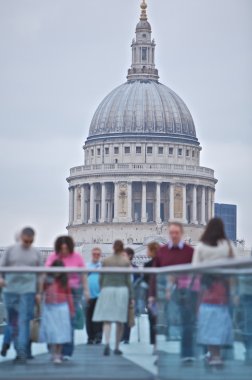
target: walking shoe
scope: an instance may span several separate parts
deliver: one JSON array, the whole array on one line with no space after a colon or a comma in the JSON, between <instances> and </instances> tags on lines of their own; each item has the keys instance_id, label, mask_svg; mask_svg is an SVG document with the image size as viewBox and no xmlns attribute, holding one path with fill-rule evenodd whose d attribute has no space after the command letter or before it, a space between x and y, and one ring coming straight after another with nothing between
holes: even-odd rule
<instances>
[{"instance_id":1,"label":"walking shoe","mask_svg":"<svg viewBox=\"0 0 252 380\"><path fill-rule=\"evenodd\" d=\"M67 361L71 361L71 356L70 356L65 355L61 357L61 360L67 362Z\"/></svg>"},{"instance_id":2,"label":"walking shoe","mask_svg":"<svg viewBox=\"0 0 252 380\"><path fill-rule=\"evenodd\" d=\"M110 349L109 345L106 345L104 349L104 356L109 356L110 354Z\"/></svg>"},{"instance_id":3,"label":"walking shoe","mask_svg":"<svg viewBox=\"0 0 252 380\"><path fill-rule=\"evenodd\" d=\"M4 343L2 347L1 354L2 357L6 357L7 353L8 349L9 351L10 345L11 344Z\"/></svg>"},{"instance_id":4,"label":"walking shoe","mask_svg":"<svg viewBox=\"0 0 252 380\"><path fill-rule=\"evenodd\" d=\"M13 360L13 364L21 365L25 365L27 362L25 357L22 357L18 356Z\"/></svg>"},{"instance_id":5,"label":"walking shoe","mask_svg":"<svg viewBox=\"0 0 252 380\"><path fill-rule=\"evenodd\" d=\"M53 360L53 363L57 365L58 364L62 364L62 360L60 356L56 355Z\"/></svg>"},{"instance_id":6,"label":"walking shoe","mask_svg":"<svg viewBox=\"0 0 252 380\"><path fill-rule=\"evenodd\" d=\"M224 366L224 362L223 361L220 357L216 357L206 356L205 359L205 365L208 367L214 368L214 367L218 368L222 368Z\"/></svg>"},{"instance_id":7,"label":"walking shoe","mask_svg":"<svg viewBox=\"0 0 252 380\"><path fill-rule=\"evenodd\" d=\"M123 354L123 352L121 350L117 349L115 349L114 352L114 354L119 356Z\"/></svg>"},{"instance_id":8,"label":"walking shoe","mask_svg":"<svg viewBox=\"0 0 252 380\"><path fill-rule=\"evenodd\" d=\"M94 343L95 344L99 345L100 344L102 343L102 339L100 338L95 338Z\"/></svg>"},{"instance_id":9,"label":"walking shoe","mask_svg":"<svg viewBox=\"0 0 252 380\"><path fill-rule=\"evenodd\" d=\"M223 360L220 358L213 358L211 359L210 359L208 363L210 365L208 366L222 367L224 364Z\"/></svg>"},{"instance_id":10,"label":"walking shoe","mask_svg":"<svg viewBox=\"0 0 252 380\"><path fill-rule=\"evenodd\" d=\"M189 365L195 362L195 358L193 357L185 357L181 358L181 360L182 364L187 365Z\"/></svg>"}]
</instances>

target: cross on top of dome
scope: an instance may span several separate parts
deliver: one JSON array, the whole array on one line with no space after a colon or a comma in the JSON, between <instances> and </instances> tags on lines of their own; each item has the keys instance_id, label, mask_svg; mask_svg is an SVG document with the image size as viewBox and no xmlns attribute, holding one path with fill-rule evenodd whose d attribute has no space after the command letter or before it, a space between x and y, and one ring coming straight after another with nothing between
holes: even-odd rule
<instances>
[{"instance_id":1,"label":"cross on top of dome","mask_svg":"<svg viewBox=\"0 0 252 380\"><path fill-rule=\"evenodd\" d=\"M141 6L140 6L142 11L141 12L140 20L145 21L143 20L147 20L147 14L146 10L148 6L147 5L145 1L146 0L142 0Z\"/></svg>"}]
</instances>

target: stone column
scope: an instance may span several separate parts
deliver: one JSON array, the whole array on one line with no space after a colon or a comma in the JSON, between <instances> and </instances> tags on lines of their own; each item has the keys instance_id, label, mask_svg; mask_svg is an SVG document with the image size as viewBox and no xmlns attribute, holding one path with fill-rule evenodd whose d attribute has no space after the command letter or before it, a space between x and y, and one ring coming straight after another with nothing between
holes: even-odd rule
<instances>
[{"instance_id":1,"label":"stone column","mask_svg":"<svg viewBox=\"0 0 252 380\"><path fill-rule=\"evenodd\" d=\"M160 223L161 221L160 210L161 212L160 208L161 204L161 183L157 182L156 185L156 213L155 217L156 217L155 219L156 223Z\"/></svg>"},{"instance_id":2,"label":"stone column","mask_svg":"<svg viewBox=\"0 0 252 380\"><path fill-rule=\"evenodd\" d=\"M128 210L128 222L131 223L132 221L132 182L128 182Z\"/></svg>"},{"instance_id":3,"label":"stone column","mask_svg":"<svg viewBox=\"0 0 252 380\"><path fill-rule=\"evenodd\" d=\"M215 217L215 191L213 190L212 189L211 194L212 198L211 196L212 202L212 218Z\"/></svg>"},{"instance_id":4,"label":"stone column","mask_svg":"<svg viewBox=\"0 0 252 380\"><path fill-rule=\"evenodd\" d=\"M94 191L95 193L94 183L91 183L90 186L90 215L88 223L90 224L94 223Z\"/></svg>"},{"instance_id":5,"label":"stone column","mask_svg":"<svg viewBox=\"0 0 252 380\"><path fill-rule=\"evenodd\" d=\"M107 184L103 183L101 185L101 214L100 223L104 223L105 222L106 214L106 185Z\"/></svg>"},{"instance_id":6,"label":"stone column","mask_svg":"<svg viewBox=\"0 0 252 380\"><path fill-rule=\"evenodd\" d=\"M183 212L182 221L185 225L186 224L188 223L187 218L187 189L186 185L183 185Z\"/></svg>"},{"instance_id":7,"label":"stone column","mask_svg":"<svg viewBox=\"0 0 252 380\"><path fill-rule=\"evenodd\" d=\"M118 188L119 186L117 182L115 182L114 185L114 216L113 223L117 223L118 221L118 196L119 196L118 192Z\"/></svg>"},{"instance_id":8,"label":"stone column","mask_svg":"<svg viewBox=\"0 0 252 380\"><path fill-rule=\"evenodd\" d=\"M77 224L78 218L78 188L76 185L74 188L74 223Z\"/></svg>"},{"instance_id":9,"label":"stone column","mask_svg":"<svg viewBox=\"0 0 252 380\"><path fill-rule=\"evenodd\" d=\"M192 204L192 223L194 224L198 224L197 215L197 186L195 185L193 185L193 195L192 199L193 197Z\"/></svg>"},{"instance_id":10,"label":"stone column","mask_svg":"<svg viewBox=\"0 0 252 380\"><path fill-rule=\"evenodd\" d=\"M84 224L86 220L85 219L85 185L82 185L81 188L81 223Z\"/></svg>"},{"instance_id":11,"label":"stone column","mask_svg":"<svg viewBox=\"0 0 252 380\"><path fill-rule=\"evenodd\" d=\"M109 200L108 207L108 222L111 223L112 223L113 219L112 218L113 212L112 208L113 210L113 201L111 200Z\"/></svg>"},{"instance_id":12,"label":"stone column","mask_svg":"<svg viewBox=\"0 0 252 380\"><path fill-rule=\"evenodd\" d=\"M203 185L202 189L201 200L201 224L204 225L206 224L206 195L205 187Z\"/></svg>"},{"instance_id":13,"label":"stone column","mask_svg":"<svg viewBox=\"0 0 252 380\"><path fill-rule=\"evenodd\" d=\"M212 217L212 191L210 187L208 189L208 222Z\"/></svg>"},{"instance_id":14,"label":"stone column","mask_svg":"<svg viewBox=\"0 0 252 380\"><path fill-rule=\"evenodd\" d=\"M69 225L72 225L74 221L74 189L75 188L71 187L69 189Z\"/></svg>"},{"instance_id":15,"label":"stone column","mask_svg":"<svg viewBox=\"0 0 252 380\"><path fill-rule=\"evenodd\" d=\"M169 220L172 221L174 220L174 184L170 183L169 188Z\"/></svg>"},{"instance_id":16,"label":"stone column","mask_svg":"<svg viewBox=\"0 0 252 380\"><path fill-rule=\"evenodd\" d=\"M144 182L142 182L142 200L141 217L141 221L142 223L146 223L147 222L146 211L146 183Z\"/></svg>"}]
</instances>

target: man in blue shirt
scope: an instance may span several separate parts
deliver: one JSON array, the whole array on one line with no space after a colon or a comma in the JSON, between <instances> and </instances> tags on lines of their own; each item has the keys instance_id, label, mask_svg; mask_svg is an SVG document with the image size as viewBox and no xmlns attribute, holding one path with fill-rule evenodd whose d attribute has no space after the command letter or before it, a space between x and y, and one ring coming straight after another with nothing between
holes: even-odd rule
<instances>
[{"instance_id":1,"label":"man in blue shirt","mask_svg":"<svg viewBox=\"0 0 252 380\"><path fill-rule=\"evenodd\" d=\"M90 296L86 311L86 327L88 338L87 344L100 344L102 340L102 323L98 322L94 322L92 321L95 308L97 300L100 294L99 273L89 273L88 277L88 281ZM92 261L86 265L88 269L96 269L101 267L101 249L96 247L92 251Z\"/></svg>"}]
</instances>

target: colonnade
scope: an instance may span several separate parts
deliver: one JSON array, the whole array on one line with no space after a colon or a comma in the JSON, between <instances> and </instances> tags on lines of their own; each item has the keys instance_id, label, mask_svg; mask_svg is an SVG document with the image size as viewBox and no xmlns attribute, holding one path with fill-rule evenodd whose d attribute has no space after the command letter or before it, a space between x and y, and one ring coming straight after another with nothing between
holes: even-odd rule
<instances>
[{"instance_id":1,"label":"colonnade","mask_svg":"<svg viewBox=\"0 0 252 380\"><path fill-rule=\"evenodd\" d=\"M78 224L109 223L128 222L142 222L140 223L152 222L159 223L173 220L177 220L185 224L204 225L214 216L214 189L208 186L191 184L164 182L143 181L125 182L116 181L112 182L88 183L69 187L69 225ZM119 184L124 183L124 190L122 191ZM121 201L124 197L125 204L122 206ZM121 209L123 207L123 214Z\"/></svg>"}]
</instances>

